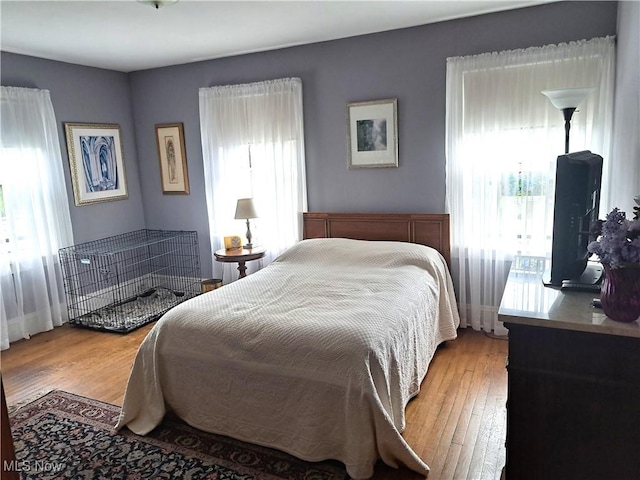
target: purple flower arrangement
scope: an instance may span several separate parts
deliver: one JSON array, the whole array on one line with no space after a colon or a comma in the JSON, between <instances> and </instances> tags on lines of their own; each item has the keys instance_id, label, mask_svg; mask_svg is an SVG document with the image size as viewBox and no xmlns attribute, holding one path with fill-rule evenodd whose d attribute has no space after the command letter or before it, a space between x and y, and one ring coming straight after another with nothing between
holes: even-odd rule
<instances>
[{"instance_id":1,"label":"purple flower arrangement","mask_svg":"<svg viewBox=\"0 0 640 480\"><path fill-rule=\"evenodd\" d=\"M634 198L635 203L633 220L627 219L625 213L615 208L607 215L605 220L598 220L592 229L592 233L598 236L597 240L592 242L588 246L588 251L597 255L603 264L608 264L612 269L626 267L640 267L640 195Z\"/></svg>"}]
</instances>

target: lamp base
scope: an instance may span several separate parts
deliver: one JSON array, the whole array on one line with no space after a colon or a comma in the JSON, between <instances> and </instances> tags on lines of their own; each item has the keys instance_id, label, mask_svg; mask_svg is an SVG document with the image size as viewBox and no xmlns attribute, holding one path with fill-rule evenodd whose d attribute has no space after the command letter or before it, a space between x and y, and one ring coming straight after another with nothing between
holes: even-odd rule
<instances>
[{"instance_id":1,"label":"lamp base","mask_svg":"<svg viewBox=\"0 0 640 480\"><path fill-rule=\"evenodd\" d=\"M247 229L246 234L247 242L244 246L244 248L248 249L252 249L253 247L252 243L251 242L252 238L252 234L250 228L250 223L249 219L246 219L246 225Z\"/></svg>"}]
</instances>

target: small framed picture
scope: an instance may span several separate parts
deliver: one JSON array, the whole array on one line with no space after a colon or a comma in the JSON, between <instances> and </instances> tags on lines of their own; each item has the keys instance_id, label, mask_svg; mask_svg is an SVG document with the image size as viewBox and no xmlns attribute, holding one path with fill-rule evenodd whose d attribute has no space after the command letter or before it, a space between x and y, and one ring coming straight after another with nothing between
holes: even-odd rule
<instances>
[{"instance_id":1,"label":"small framed picture","mask_svg":"<svg viewBox=\"0 0 640 480\"><path fill-rule=\"evenodd\" d=\"M80 206L107 201L126 199L128 196L119 125L65 123L65 129L74 196L76 206Z\"/></svg>"},{"instance_id":2,"label":"small framed picture","mask_svg":"<svg viewBox=\"0 0 640 480\"><path fill-rule=\"evenodd\" d=\"M163 194L189 194L189 184L183 127L182 123L164 124L155 126L162 187Z\"/></svg>"},{"instance_id":3,"label":"small framed picture","mask_svg":"<svg viewBox=\"0 0 640 480\"><path fill-rule=\"evenodd\" d=\"M349 169L384 167L398 167L397 113L397 98L353 103L347 103L347 125L348 165Z\"/></svg>"}]
</instances>

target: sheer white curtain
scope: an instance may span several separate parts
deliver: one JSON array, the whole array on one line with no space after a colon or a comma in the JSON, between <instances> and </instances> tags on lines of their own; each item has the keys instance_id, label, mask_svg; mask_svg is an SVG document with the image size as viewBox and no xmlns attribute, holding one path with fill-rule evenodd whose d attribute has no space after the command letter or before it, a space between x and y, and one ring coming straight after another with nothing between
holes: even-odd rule
<instances>
[{"instance_id":1,"label":"sheer white curtain","mask_svg":"<svg viewBox=\"0 0 640 480\"><path fill-rule=\"evenodd\" d=\"M250 221L254 237L253 244L263 246L268 250L263 263L268 264L281 253L302 238L302 214L307 208L302 97L302 81L298 78L287 78L248 84L200 88L200 114L206 195L212 252L223 247L222 237L236 234L243 237L246 229L244 220L234 220L237 199L253 197L259 218ZM234 265L224 264L224 282L237 278ZM247 269L255 268L255 262L248 262ZM223 265L215 264L214 269L222 269Z\"/></svg>"},{"instance_id":2,"label":"sheer white curtain","mask_svg":"<svg viewBox=\"0 0 640 480\"><path fill-rule=\"evenodd\" d=\"M540 91L576 87L591 87L595 88L574 114L571 122L570 151L590 150L604 157L602 198L607 198L614 83L615 48L614 38L608 37L563 44L447 59L446 178L446 206L451 216L452 270L460 303L461 325L505 335L507 331L497 319L497 311L513 256L520 255L527 259L529 268L541 270L550 254L556 157L564 152L564 117Z\"/></svg>"},{"instance_id":3,"label":"sheer white curtain","mask_svg":"<svg viewBox=\"0 0 640 480\"><path fill-rule=\"evenodd\" d=\"M62 280L58 258L58 249L73 244L72 230L55 117L49 91L12 87L0 87L1 125L0 150L0 181L3 206L0 221L0 300L1 349L9 348L9 342L60 326L67 318Z\"/></svg>"}]
</instances>

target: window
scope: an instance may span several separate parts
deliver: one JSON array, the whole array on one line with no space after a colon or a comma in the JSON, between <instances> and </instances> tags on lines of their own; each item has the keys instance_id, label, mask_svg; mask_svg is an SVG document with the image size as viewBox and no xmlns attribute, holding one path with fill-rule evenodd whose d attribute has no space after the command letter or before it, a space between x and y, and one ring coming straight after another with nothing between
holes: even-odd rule
<instances>
[{"instance_id":1,"label":"window","mask_svg":"<svg viewBox=\"0 0 640 480\"><path fill-rule=\"evenodd\" d=\"M461 325L506 335L506 331L497 319L497 311L512 260L516 255L529 257L537 269L550 256L553 215L556 157L564 153L564 118L540 91L548 89L590 86L594 89L573 116L571 127L571 151L590 150L609 159L615 51L614 38L608 37L565 44L447 59L446 204L451 217L452 273L460 305ZM606 185L607 165L603 170L603 189Z\"/></svg>"},{"instance_id":2,"label":"window","mask_svg":"<svg viewBox=\"0 0 640 480\"><path fill-rule=\"evenodd\" d=\"M253 197L258 216L252 223L252 231L260 244L268 250L263 262L267 264L300 239L302 234L302 212L306 210L306 190L302 101L302 83L297 77L262 82L200 89L200 108L205 184L212 250L221 249L223 236L243 234L244 230L242 221L234 220L237 198ZM224 279L235 278L230 268Z\"/></svg>"},{"instance_id":3,"label":"window","mask_svg":"<svg viewBox=\"0 0 640 480\"><path fill-rule=\"evenodd\" d=\"M29 243L35 239L30 234L34 223L37 210L33 210L32 205L34 200L31 196L33 191L44 189L37 173L39 164L45 161L41 150L30 148L0 148L0 195L1 200L0 215L0 252L22 252L22 255L28 255L35 249L40 250ZM57 250L54 252L48 249L50 254L57 254Z\"/></svg>"},{"instance_id":4,"label":"window","mask_svg":"<svg viewBox=\"0 0 640 480\"><path fill-rule=\"evenodd\" d=\"M61 325L66 317L57 255L58 249L73 244L69 208L55 117L48 91L4 86L0 90L0 105L2 109L0 156L0 276L1 348L8 348L10 342Z\"/></svg>"}]
</instances>

